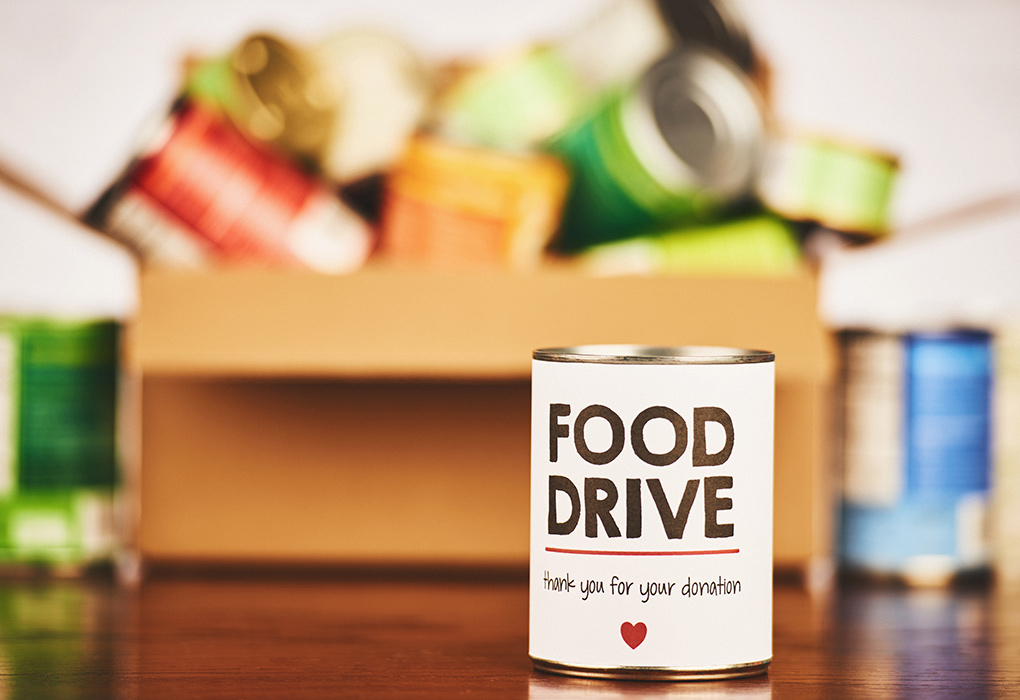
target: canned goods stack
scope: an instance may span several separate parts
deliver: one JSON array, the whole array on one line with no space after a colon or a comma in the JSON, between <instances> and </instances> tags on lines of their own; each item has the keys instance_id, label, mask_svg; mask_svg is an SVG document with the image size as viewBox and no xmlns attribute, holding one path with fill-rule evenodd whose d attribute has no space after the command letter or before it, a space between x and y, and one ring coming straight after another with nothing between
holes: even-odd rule
<instances>
[{"instance_id":1,"label":"canned goods stack","mask_svg":"<svg viewBox=\"0 0 1020 700\"><path fill-rule=\"evenodd\" d=\"M707 271L780 274L790 272L789 255L800 247L792 229L773 217L765 224L754 190L766 139L765 71L739 16L727 2L646 2L612 2L604 11L565 36L514 52L505 53L458 72L439 94L428 125L438 137L482 148L550 153L562 161L571 176L560 222L548 236L547 251L560 257L597 252L593 266L608 271L646 272ZM633 241L654 262L635 269L633 248L600 247L621 240ZM754 240L733 233L734 218L751 220L743 228Z\"/></svg>"},{"instance_id":2,"label":"canned goods stack","mask_svg":"<svg viewBox=\"0 0 1020 700\"><path fill-rule=\"evenodd\" d=\"M115 436L118 362L118 326L112 322L73 322L6 317L0 319L0 566L45 565L57 571L76 570L87 565L110 560L114 554L114 509L119 479Z\"/></svg>"},{"instance_id":3,"label":"canned goods stack","mask_svg":"<svg viewBox=\"0 0 1020 700\"><path fill-rule=\"evenodd\" d=\"M327 272L341 272L358 268L367 256L371 243L367 226L329 191L271 148L252 142L217 113L197 102L183 102L175 108L161 134L130 168L92 215L112 234L126 241L155 263L184 263L196 266L208 261L253 262L283 266L302 266Z\"/></svg>"},{"instance_id":4,"label":"canned goods stack","mask_svg":"<svg viewBox=\"0 0 1020 700\"><path fill-rule=\"evenodd\" d=\"M300 267L328 273L353 272L371 261L422 266L530 269L547 260L573 258L605 273L789 274L832 230L844 241L865 242L884 235L897 163L895 157L839 139L777 136L769 106L770 69L738 12L728 0L614 0L598 13L559 35L497 48L485 55L425 61L409 43L385 31L351 26L298 41L266 32L249 35L221 54L188 60L177 104L87 217L91 223L129 245L145 263L188 268L232 263Z\"/></svg>"},{"instance_id":5,"label":"canned goods stack","mask_svg":"<svg viewBox=\"0 0 1020 700\"><path fill-rule=\"evenodd\" d=\"M897 578L916 585L944 585L958 575L987 570L991 562L987 525L991 472L991 339L984 331L898 334L855 332L844 336L844 393L842 556L845 567L875 576Z\"/></svg>"},{"instance_id":6,"label":"canned goods stack","mask_svg":"<svg viewBox=\"0 0 1020 700\"><path fill-rule=\"evenodd\" d=\"M331 274L355 271L366 262L376 244L374 228L342 198L343 189L391 168L418 123L429 95L426 76L414 53L402 41L383 33L351 31L334 34L316 43L299 44L268 34L247 36L225 55L191 62L178 100L119 178L87 214L88 221L129 246L144 263L162 266L196 268L220 264L245 264L306 268Z\"/></svg>"}]
</instances>

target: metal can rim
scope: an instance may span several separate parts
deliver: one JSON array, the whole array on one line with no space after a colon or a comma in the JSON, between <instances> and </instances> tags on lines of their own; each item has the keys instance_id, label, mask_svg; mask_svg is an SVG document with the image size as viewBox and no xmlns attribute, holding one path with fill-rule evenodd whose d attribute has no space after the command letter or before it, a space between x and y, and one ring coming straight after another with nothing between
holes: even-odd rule
<instances>
[{"instance_id":1,"label":"metal can rim","mask_svg":"<svg viewBox=\"0 0 1020 700\"><path fill-rule=\"evenodd\" d=\"M765 660L720 667L713 667L689 669L665 667L648 667L626 666L594 667L560 663L531 656L533 664L537 670L549 673L595 679L650 681L699 681L732 679L756 676L766 673L772 660L771 656Z\"/></svg>"},{"instance_id":2,"label":"metal can rim","mask_svg":"<svg viewBox=\"0 0 1020 700\"><path fill-rule=\"evenodd\" d=\"M698 184L709 191L728 198L738 197L747 193L761 168L766 144L766 114L762 99L748 76L727 56L717 49L696 45L677 49L662 56L645 71L633 96L647 113L646 119L651 120L652 135L666 146L674 165L690 170ZM708 169L687 160L686 156L675 150L667 134L667 126L672 109L665 111L656 96L663 87L678 81L687 87L687 100L709 115L717 147L726 150L725 156L717 156L714 165Z\"/></svg>"},{"instance_id":3,"label":"metal can rim","mask_svg":"<svg viewBox=\"0 0 1020 700\"><path fill-rule=\"evenodd\" d=\"M774 362L776 356L770 351L719 346L653 346L645 345L608 344L604 345L585 345L544 348L533 350L533 360L556 362L604 364L679 364L688 365L745 364Z\"/></svg>"}]
</instances>

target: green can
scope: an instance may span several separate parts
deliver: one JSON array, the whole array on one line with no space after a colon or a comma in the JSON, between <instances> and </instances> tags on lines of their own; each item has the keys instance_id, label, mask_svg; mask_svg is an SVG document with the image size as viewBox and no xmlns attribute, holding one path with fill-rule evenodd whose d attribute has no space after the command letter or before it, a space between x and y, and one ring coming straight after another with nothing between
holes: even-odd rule
<instances>
[{"instance_id":1,"label":"green can","mask_svg":"<svg viewBox=\"0 0 1020 700\"><path fill-rule=\"evenodd\" d=\"M112 321L68 321L19 317L0 317L0 563L86 564L112 557L114 544L113 512L119 477L116 442L119 325Z\"/></svg>"},{"instance_id":2,"label":"green can","mask_svg":"<svg viewBox=\"0 0 1020 700\"><path fill-rule=\"evenodd\" d=\"M704 225L662 231L592 247L579 256L586 269L597 275L676 274L771 277L795 274L803 268L801 249L794 228L785 220L769 214L755 214Z\"/></svg>"},{"instance_id":3,"label":"green can","mask_svg":"<svg viewBox=\"0 0 1020 700\"><path fill-rule=\"evenodd\" d=\"M817 224L827 229L870 239L882 238L889 233L892 197L900 168L898 157L888 152L869 145L821 135L791 133L773 139L761 178L760 194L764 202L774 211L791 220Z\"/></svg>"},{"instance_id":4,"label":"green can","mask_svg":"<svg viewBox=\"0 0 1020 700\"><path fill-rule=\"evenodd\" d=\"M665 226L713 220L730 204L749 197L760 165L765 139L765 119L762 104L748 77L733 62L708 48L693 48L669 54L654 64L636 85L610 94L597 108L554 141L550 148L566 162L572 171L572 184L557 245L561 251L572 252Z\"/></svg>"}]
</instances>

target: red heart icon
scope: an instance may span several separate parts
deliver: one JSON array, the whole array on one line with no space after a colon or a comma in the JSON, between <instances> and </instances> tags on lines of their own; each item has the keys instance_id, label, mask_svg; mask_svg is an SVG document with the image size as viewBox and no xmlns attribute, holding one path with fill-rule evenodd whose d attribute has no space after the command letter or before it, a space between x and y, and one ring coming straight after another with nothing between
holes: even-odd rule
<instances>
[{"instance_id":1,"label":"red heart icon","mask_svg":"<svg viewBox=\"0 0 1020 700\"><path fill-rule=\"evenodd\" d=\"M633 624L629 622L624 622L620 629L621 635L626 644L635 650L645 639L647 632L647 628L644 622Z\"/></svg>"}]
</instances>

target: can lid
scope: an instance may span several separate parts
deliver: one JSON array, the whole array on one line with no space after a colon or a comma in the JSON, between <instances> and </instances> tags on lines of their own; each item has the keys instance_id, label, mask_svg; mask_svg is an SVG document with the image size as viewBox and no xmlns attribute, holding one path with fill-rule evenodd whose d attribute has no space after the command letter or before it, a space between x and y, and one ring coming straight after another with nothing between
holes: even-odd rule
<instances>
[{"instance_id":1,"label":"can lid","mask_svg":"<svg viewBox=\"0 0 1020 700\"><path fill-rule=\"evenodd\" d=\"M245 131L260 140L273 142L298 156L317 160L330 138L341 99L334 86L326 83L317 67L304 50L278 37L266 34L255 34L245 38L235 49L229 58L238 92L237 106L231 115Z\"/></svg>"},{"instance_id":2,"label":"can lid","mask_svg":"<svg viewBox=\"0 0 1020 700\"><path fill-rule=\"evenodd\" d=\"M738 197L748 193L761 165L765 141L765 118L760 99L749 79L734 63L723 55L705 46L673 52L662 58L645 73L640 86L640 97L631 109L639 105L650 114L640 121L650 120L657 135L676 161L672 168L681 170L701 188L726 198ZM643 161L655 154L654 150L642 153Z\"/></svg>"},{"instance_id":3,"label":"can lid","mask_svg":"<svg viewBox=\"0 0 1020 700\"><path fill-rule=\"evenodd\" d=\"M542 361L605 364L742 364L774 362L776 356L770 351L711 346L652 346L615 344L611 345L588 345L537 349L533 353L533 359Z\"/></svg>"}]
</instances>

